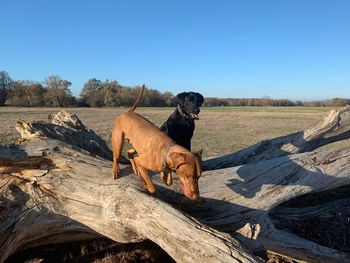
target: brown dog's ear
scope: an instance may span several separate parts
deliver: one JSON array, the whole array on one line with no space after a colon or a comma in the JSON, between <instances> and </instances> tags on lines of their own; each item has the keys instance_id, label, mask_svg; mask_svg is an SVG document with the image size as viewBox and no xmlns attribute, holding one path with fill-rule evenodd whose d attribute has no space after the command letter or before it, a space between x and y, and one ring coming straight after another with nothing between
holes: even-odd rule
<instances>
[{"instance_id":1,"label":"brown dog's ear","mask_svg":"<svg viewBox=\"0 0 350 263\"><path fill-rule=\"evenodd\" d=\"M202 149L197 152L192 153L195 155L195 162L197 174L198 178L199 177L201 176L202 168L202 157L203 149Z\"/></svg>"},{"instance_id":2,"label":"brown dog's ear","mask_svg":"<svg viewBox=\"0 0 350 263\"><path fill-rule=\"evenodd\" d=\"M171 168L173 168L178 169L181 165L186 163L186 159L184 155L184 154L176 152L170 152L168 156L171 161Z\"/></svg>"},{"instance_id":3,"label":"brown dog's ear","mask_svg":"<svg viewBox=\"0 0 350 263\"><path fill-rule=\"evenodd\" d=\"M202 172L202 164L201 153L199 154L200 153L195 153L195 161L197 176L200 177Z\"/></svg>"},{"instance_id":4,"label":"brown dog's ear","mask_svg":"<svg viewBox=\"0 0 350 263\"><path fill-rule=\"evenodd\" d=\"M200 160L202 160L203 149L199 150L200 151L193 153L198 157L199 157Z\"/></svg>"}]
</instances>

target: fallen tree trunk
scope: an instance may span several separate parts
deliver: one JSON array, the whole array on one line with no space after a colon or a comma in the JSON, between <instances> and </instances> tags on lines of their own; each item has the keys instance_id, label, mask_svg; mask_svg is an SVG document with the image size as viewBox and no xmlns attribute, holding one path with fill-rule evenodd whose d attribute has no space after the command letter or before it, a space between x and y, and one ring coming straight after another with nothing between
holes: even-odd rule
<instances>
[{"instance_id":1,"label":"fallen tree trunk","mask_svg":"<svg viewBox=\"0 0 350 263\"><path fill-rule=\"evenodd\" d=\"M208 214L216 216L212 217L205 215L201 217L203 213L202 208L192 213L188 211L202 222L218 229L232 234L237 237L248 247L252 249L257 249L261 246L273 252L309 262L346 262L350 260L350 255L318 245L276 228L271 219L269 213L275 207L293 198L304 194L323 191L350 184L350 149L317 153L302 153L260 162L248 165L207 172L201 180L201 198L205 199L214 200L216 204L210 205ZM282 222L290 219L288 214L280 215L278 221ZM304 213L304 209L300 208L300 213ZM297 214L298 207L293 211ZM320 210L317 206L312 209ZM204 206L199 202L197 206Z\"/></svg>"},{"instance_id":2,"label":"fallen tree trunk","mask_svg":"<svg viewBox=\"0 0 350 263\"><path fill-rule=\"evenodd\" d=\"M54 242L63 242L104 236L121 243L135 242L147 239L154 241L178 262L259 262L256 258L237 241L227 234L221 233L202 224L146 192L136 176L124 176L131 173L130 167L122 167L122 178L114 181L111 175L111 162L83 150L63 141L63 134L71 134L71 118L67 116L68 123L60 126L53 124L18 122L16 127L22 135L23 140L21 146L0 148L0 163L1 167L0 188L1 199L0 214L0 261L2 262L9 256L17 251L33 246ZM79 143L84 146L90 139L84 136ZM79 130L79 126L74 126L73 130ZM60 115L70 115L64 112ZM10 161L17 158L20 161Z\"/></svg>"},{"instance_id":3,"label":"fallen tree trunk","mask_svg":"<svg viewBox=\"0 0 350 263\"><path fill-rule=\"evenodd\" d=\"M89 153L88 147L83 150L75 144L65 142L63 137L57 138L53 133L71 129L80 130L77 126L70 123L52 124L54 129L48 129L44 122L40 127L34 123L19 122L17 126L25 140L18 146L0 148L0 156L15 159L25 158L29 156L39 156L39 159L31 159L26 167L25 160L19 165L7 159L0 160L0 193L1 197L0 210L0 261L4 261L8 256L21 249L46 243L85 239L102 235L122 243L132 242L149 239L156 243L178 262L258 262L257 258L251 254L267 250L293 258L310 262L346 262L350 260L349 254L321 246L276 228L268 213L279 204L306 193L316 192L350 184L350 149L317 153L304 153L281 157L242 166L205 172L199 181L200 185L201 198L199 202L190 202L180 193L177 179L172 187L166 187L158 182L156 195L148 195L135 175L128 176L131 172L130 166L122 166L122 177L114 181L110 175L111 163L98 155ZM63 119L70 120L69 113L62 112L69 117ZM45 135L43 129L51 131ZM277 219L283 221L281 213Z\"/></svg>"},{"instance_id":4,"label":"fallen tree trunk","mask_svg":"<svg viewBox=\"0 0 350 263\"><path fill-rule=\"evenodd\" d=\"M1 177L1 228L0 247L2 261L16 251L45 242L53 241L58 242L75 240L95 236L105 236L122 243L132 242L149 239L157 243L178 262L197 262L201 260L208 262L257 262L254 258L237 242L229 236L215 231L204 226L161 201L146 193L133 176L126 176L114 182L110 174L111 168L110 162L94 158L61 145L54 144L50 145L38 143L32 145L37 149L42 149L45 145L45 153L52 161L51 165L42 165L37 169L23 167L22 171L16 171L10 174L10 167ZM131 173L130 169L123 167L124 175ZM33 151L28 154L38 155L38 151Z\"/></svg>"}]
</instances>

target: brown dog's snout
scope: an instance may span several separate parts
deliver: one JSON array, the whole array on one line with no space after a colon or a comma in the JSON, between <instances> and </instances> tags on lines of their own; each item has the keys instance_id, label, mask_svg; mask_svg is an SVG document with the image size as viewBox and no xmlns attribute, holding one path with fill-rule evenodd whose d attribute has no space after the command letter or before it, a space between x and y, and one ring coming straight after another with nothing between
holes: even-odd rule
<instances>
[{"instance_id":1,"label":"brown dog's snout","mask_svg":"<svg viewBox=\"0 0 350 263\"><path fill-rule=\"evenodd\" d=\"M187 181L183 182L180 177L180 181L183 191L184 195L190 199L192 200L196 200L199 198L198 183L198 182L194 180L195 181Z\"/></svg>"},{"instance_id":2,"label":"brown dog's snout","mask_svg":"<svg viewBox=\"0 0 350 263\"><path fill-rule=\"evenodd\" d=\"M191 198L189 199L196 201L194 200L198 200L199 196L197 193L192 194L189 198Z\"/></svg>"},{"instance_id":3,"label":"brown dog's snout","mask_svg":"<svg viewBox=\"0 0 350 263\"><path fill-rule=\"evenodd\" d=\"M199 199L199 193L197 192L187 193L189 192L184 191L185 196L194 201Z\"/></svg>"}]
</instances>

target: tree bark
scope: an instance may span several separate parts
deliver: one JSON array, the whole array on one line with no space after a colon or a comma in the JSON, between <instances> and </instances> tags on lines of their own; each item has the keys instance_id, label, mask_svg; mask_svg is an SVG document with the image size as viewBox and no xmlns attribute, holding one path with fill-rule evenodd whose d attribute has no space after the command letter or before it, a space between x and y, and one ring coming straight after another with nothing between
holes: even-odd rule
<instances>
[{"instance_id":1,"label":"tree bark","mask_svg":"<svg viewBox=\"0 0 350 263\"><path fill-rule=\"evenodd\" d=\"M296 259L311 262L346 262L350 260L349 254L321 246L275 227L277 223L288 219L288 214L281 213L271 221L270 211L278 205L295 197L308 193L317 192L350 184L350 149L336 150L318 153L308 152L286 156L287 149L305 149L317 140L321 140L339 124L340 115L349 109L345 108L330 114L320 125L304 131L304 136L291 135L288 140L275 139L280 143L271 144L271 154L267 159L262 156L269 151L267 145L254 147L256 154L247 158L240 153L241 161L251 163L246 165L204 172L199 181L201 197L198 202L191 202L179 193L179 184L175 177L173 186L167 187L154 178L157 183L157 191L155 195L151 195L146 192L137 177L133 175L129 166L121 166L122 176L117 180L113 180L111 174L111 163L99 147L89 145L89 136L72 136L87 129L78 121L69 121L73 115L63 112L59 113L61 122L47 124L40 122L18 122L17 128L24 138L19 146L0 147L0 202L0 261L4 261L8 256L22 249L47 243L86 239L99 236L105 236L122 243L134 242L149 239L156 243L178 262L259 262L253 253L257 254L267 250ZM214 167L226 167L228 162L222 163ZM293 147L284 146L293 141ZM298 213L297 208L292 214ZM300 208L300 213L306 212Z\"/></svg>"}]
</instances>

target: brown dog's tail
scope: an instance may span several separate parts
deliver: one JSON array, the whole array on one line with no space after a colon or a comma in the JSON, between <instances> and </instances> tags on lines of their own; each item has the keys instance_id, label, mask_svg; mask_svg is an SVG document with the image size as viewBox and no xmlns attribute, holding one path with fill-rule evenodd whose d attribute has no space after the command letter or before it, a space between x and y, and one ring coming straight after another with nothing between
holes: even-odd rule
<instances>
[{"instance_id":1,"label":"brown dog's tail","mask_svg":"<svg viewBox=\"0 0 350 263\"><path fill-rule=\"evenodd\" d=\"M128 112L133 112L135 110L141 99L145 88L145 85L143 85L139 94L135 102L131 108L130 108Z\"/></svg>"}]
</instances>

